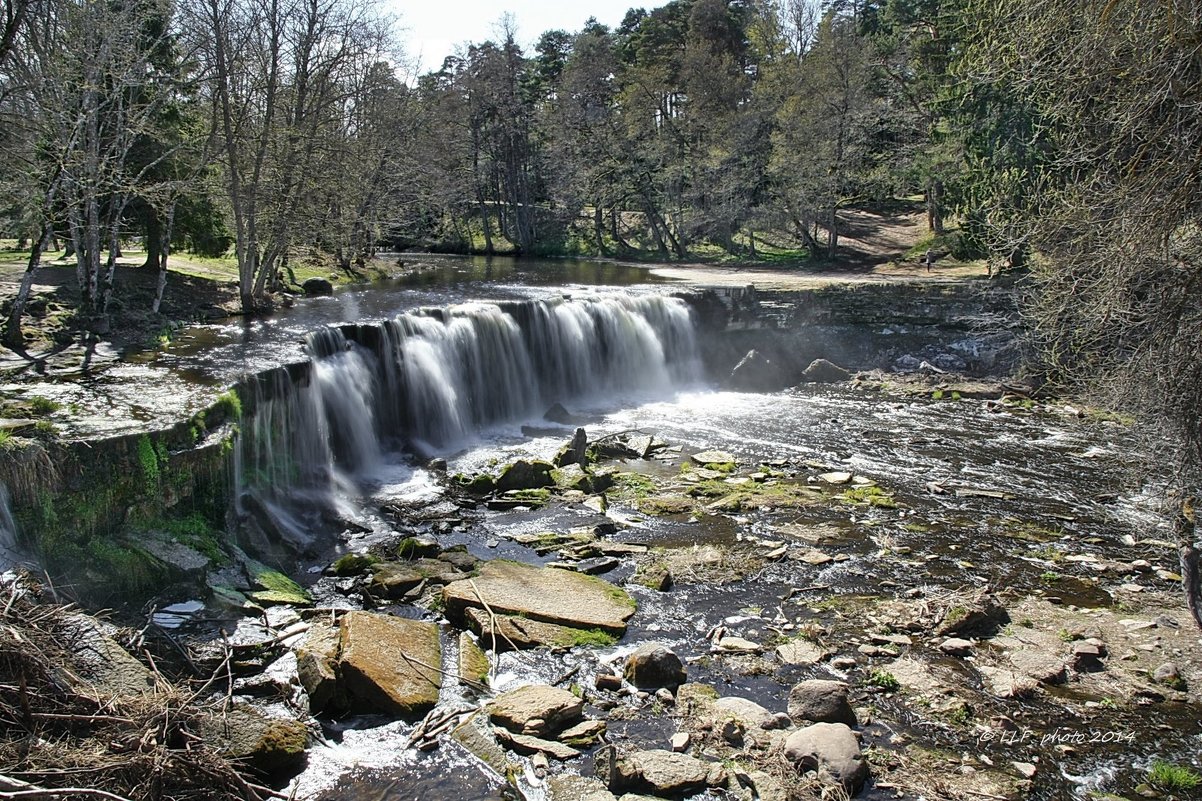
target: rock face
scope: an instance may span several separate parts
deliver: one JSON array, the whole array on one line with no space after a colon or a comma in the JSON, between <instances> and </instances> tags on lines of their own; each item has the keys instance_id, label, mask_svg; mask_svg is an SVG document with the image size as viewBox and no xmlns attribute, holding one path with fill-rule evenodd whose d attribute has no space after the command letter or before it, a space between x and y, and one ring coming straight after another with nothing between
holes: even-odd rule
<instances>
[{"instance_id":1,"label":"rock face","mask_svg":"<svg viewBox=\"0 0 1202 801\"><path fill-rule=\"evenodd\" d=\"M304 281L301 286L306 296L328 296L333 294L333 286L331 282L323 278L313 277Z\"/></svg>"},{"instance_id":2,"label":"rock face","mask_svg":"<svg viewBox=\"0 0 1202 801\"><path fill-rule=\"evenodd\" d=\"M857 725L857 719L848 699L848 686L842 682L815 679L801 682L793 687L790 693L788 704L788 715L795 723L811 722L832 724L836 723L851 726Z\"/></svg>"},{"instance_id":3,"label":"rock face","mask_svg":"<svg viewBox=\"0 0 1202 801\"><path fill-rule=\"evenodd\" d=\"M349 612L341 620L339 674L354 711L387 712L411 720L421 717L437 703L441 680L441 652L438 628L434 624L366 612Z\"/></svg>"},{"instance_id":4,"label":"rock face","mask_svg":"<svg viewBox=\"0 0 1202 801\"><path fill-rule=\"evenodd\" d=\"M497 560L482 565L478 576L471 580L456 581L446 586L443 595L448 616L460 623L465 623L468 609L484 609L486 604L496 614L520 616L532 620L580 629L598 629L616 635L624 633L627 621L635 612L635 603L625 592L599 578L554 568L538 568L519 563Z\"/></svg>"},{"instance_id":5,"label":"rock face","mask_svg":"<svg viewBox=\"0 0 1202 801\"><path fill-rule=\"evenodd\" d=\"M825 359L820 358L813 361L802 373L802 381L813 383L837 383L849 380L852 373Z\"/></svg>"},{"instance_id":6,"label":"rock face","mask_svg":"<svg viewBox=\"0 0 1202 801\"><path fill-rule=\"evenodd\" d=\"M337 674L339 643L339 632L332 626L315 619L311 623L306 641L296 651L298 676L309 698L309 712L316 715L331 705L344 706Z\"/></svg>"},{"instance_id":7,"label":"rock face","mask_svg":"<svg viewBox=\"0 0 1202 801\"><path fill-rule=\"evenodd\" d=\"M527 685L497 696L487 707L490 718L493 722L515 733L538 737L557 731L578 720L583 712L583 702L571 692L546 685Z\"/></svg>"},{"instance_id":8,"label":"rock face","mask_svg":"<svg viewBox=\"0 0 1202 801\"><path fill-rule=\"evenodd\" d=\"M788 383L781 368L764 354L752 348L732 370L725 384L732 389L750 391L771 391L784 388Z\"/></svg>"},{"instance_id":9,"label":"rock face","mask_svg":"<svg viewBox=\"0 0 1202 801\"><path fill-rule=\"evenodd\" d=\"M677 655L663 644L653 642L643 644L627 657L624 670L626 679L641 689L656 689L664 687L675 689L687 680L687 671L683 663Z\"/></svg>"},{"instance_id":10,"label":"rock face","mask_svg":"<svg viewBox=\"0 0 1202 801\"><path fill-rule=\"evenodd\" d=\"M869 770L855 735L849 727L840 723L816 723L792 733L785 742L785 758L801 772L815 771L828 773L832 778L841 784L848 793L854 795L861 790L869 775Z\"/></svg>"}]
</instances>

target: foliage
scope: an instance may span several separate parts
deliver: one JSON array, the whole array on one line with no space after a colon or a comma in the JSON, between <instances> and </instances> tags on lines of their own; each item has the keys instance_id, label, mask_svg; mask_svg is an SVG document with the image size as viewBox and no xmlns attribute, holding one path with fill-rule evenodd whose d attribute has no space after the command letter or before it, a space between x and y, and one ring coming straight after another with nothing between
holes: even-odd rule
<instances>
[{"instance_id":1,"label":"foliage","mask_svg":"<svg viewBox=\"0 0 1202 801\"><path fill-rule=\"evenodd\" d=\"M1148 781L1155 787L1165 792L1171 793L1192 791L1202 786L1202 775L1188 767L1157 760L1152 765L1148 771Z\"/></svg>"}]
</instances>

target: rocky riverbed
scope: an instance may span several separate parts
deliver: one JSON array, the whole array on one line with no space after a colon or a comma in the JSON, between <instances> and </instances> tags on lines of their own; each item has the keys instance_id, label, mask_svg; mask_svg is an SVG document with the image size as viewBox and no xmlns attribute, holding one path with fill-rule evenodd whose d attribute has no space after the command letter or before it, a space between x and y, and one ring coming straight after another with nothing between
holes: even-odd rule
<instances>
[{"instance_id":1,"label":"rocky riverbed","mask_svg":"<svg viewBox=\"0 0 1202 801\"><path fill-rule=\"evenodd\" d=\"M1183 606L1171 545L1142 508L1141 483L1107 466L1087 482L1035 497L1033 491L1098 463L1096 449L1125 447L1123 422L991 384L983 390L944 376L905 385L865 373L853 384L757 397L784 407L800 398L829 412L816 426L843 426L849 452L759 445L755 435L728 449L700 446L721 436L677 435L690 401L660 415L661 429L631 428L624 413L598 418L557 409L545 429L499 450L495 444L428 465L430 495L380 502L387 529L350 533L347 550L298 583L245 557L208 572L215 600L156 608L146 633L215 678L209 701L260 722L271 735L217 747L297 798L642 798L983 798L1190 797L1166 778L1168 765L1188 765L1198 751L1202 644ZM951 420L1007 440L1015 466L993 470L927 438ZM847 419L861 419L856 403L902 417L877 417L881 449L928 448L922 471L891 470ZM909 414L928 420L926 432L888 435ZM725 414L738 416L740 397L728 395Z\"/></svg>"}]
</instances>

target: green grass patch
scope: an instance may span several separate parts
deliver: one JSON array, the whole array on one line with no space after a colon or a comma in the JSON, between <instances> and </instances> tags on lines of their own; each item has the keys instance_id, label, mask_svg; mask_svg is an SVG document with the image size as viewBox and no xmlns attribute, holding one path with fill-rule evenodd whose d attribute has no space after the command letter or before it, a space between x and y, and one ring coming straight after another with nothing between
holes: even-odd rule
<instances>
[{"instance_id":1,"label":"green grass patch","mask_svg":"<svg viewBox=\"0 0 1202 801\"><path fill-rule=\"evenodd\" d=\"M614 635L599 629L571 629L569 632L565 632L565 636L556 642L557 646L566 648L577 647L595 647L600 648L609 647L617 643L617 639Z\"/></svg>"},{"instance_id":2,"label":"green grass patch","mask_svg":"<svg viewBox=\"0 0 1202 801\"><path fill-rule=\"evenodd\" d=\"M872 686L882 689L888 692L897 692L901 687L900 683L894 675L882 669L874 669L868 674L867 683Z\"/></svg>"},{"instance_id":3,"label":"green grass patch","mask_svg":"<svg viewBox=\"0 0 1202 801\"><path fill-rule=\"evenodd\" d=\"M854 505L868 505L874 507L888 509L895 509L899 507L892 494L874 485L846 489L840 497L843 502Z\"/></svg>"},{"instance_id":4,"label":"green grass patch","mask_svg":"<svg viewBox=\"0 0 1202 801\"><path fill-rule=\"evenodd\" d=\"M1202 787L1202 775L1188 767L1158 760L1153 763L1148 772L1148 781L1156 788L1168 793L1189 792Z\"/></svg>"}]
</instances>

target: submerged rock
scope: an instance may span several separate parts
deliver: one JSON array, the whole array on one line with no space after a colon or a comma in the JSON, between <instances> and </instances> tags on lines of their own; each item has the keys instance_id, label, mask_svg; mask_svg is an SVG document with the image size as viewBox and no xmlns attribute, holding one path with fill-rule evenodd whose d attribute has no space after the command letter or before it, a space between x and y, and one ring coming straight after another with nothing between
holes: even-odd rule
<instances>
[{"instance_id":1,"label":"submerged rock","mask_svg":"<svg viewBox=\"0 0 1202 801\"><path fill-rule=\"evenodd\" d=\"M732 370L725 385L731 389L749 391L772 391L782 389L789 384L784 369L758 350L752 349L744 356Z\"/></svg>"},{"instance_id":2,"label":"submerged rock","mask_svg":"<svg viewBox=\"0 0 1202 801\"><path fill-rule=\"evenodd\" d=\"M674 689L687 681L687 671L681 659L670 649L661 643L652 642L643 644L627 657L624 670L626 679L632 684L641 689L655 689L665 687Z\"/></svg>"},{"instance_id":3,"label":"submerged rock","mask_svg":"<svg viewBox=\"0 0 1202 801\"><path fill-rule=\"evenodd\" d=\"M841 723L816 723L792 733L785 742L785 757L795 768L804 773L809 771L826 772L850 794L854 795L862 789L869 775L869 769L855 735L849 727Z\"/></svg>"},{"instance_id":4,"label":"submerged rock","mask_svg":"<svg viewBox=\"0 0 1202 801\"><path fill-rule=\"evenodd\" d=\"M354 710L364 712L387 712L408 720L417 719L436 705L441 684L441 650L438 628L435 624L367 612L349 612L341 619L339 671L340 680Z\"/></svg>"},{"instance_id":5,"label":"submerged rock","mask_svg":"<svg viewBox=\"0 0 1202 801\"><path fill-rule=\"evenodd\" d=\"M467 623L466 611L471 608L484 610L486 606L495 614L522 616L528 619L582 629L596 629L618 635L624 633L627 620L635 613L635 601L625 592L600 578L553 568L539 568L516 562L494 560L483 565L478 576L473 579L453 582L444 588L443 596L448 617L461 623Z\"/></svg>"}]
</instances>

